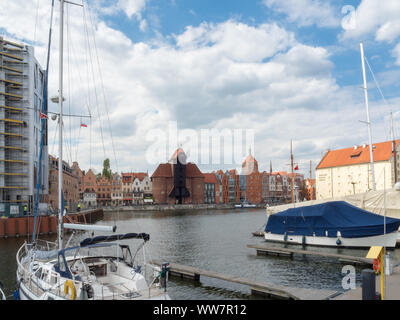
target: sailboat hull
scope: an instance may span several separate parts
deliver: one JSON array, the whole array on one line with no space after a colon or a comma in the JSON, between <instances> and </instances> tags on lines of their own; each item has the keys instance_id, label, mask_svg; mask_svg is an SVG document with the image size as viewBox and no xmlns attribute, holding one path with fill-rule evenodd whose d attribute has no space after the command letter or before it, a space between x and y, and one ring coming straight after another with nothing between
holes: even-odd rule
<instances>
[{"instance_id":1,"label":"sailboat hull","mask_svg":"<svg viewBox=\"0 0 400 320\"><path fill-rule=\"evenodd\" d=\"M396 243L399 236L399 232L394 232L383 235L355 238L331 237L306 236L298 235L286 235L269 233L265 232L264 234L265 240L271 242L275 242L297 244L308 245L313 246L336 247L342 247L361 248L375 246L383 246L388 248L392 248L396 247Z\"/></svg>"}]
</instances>

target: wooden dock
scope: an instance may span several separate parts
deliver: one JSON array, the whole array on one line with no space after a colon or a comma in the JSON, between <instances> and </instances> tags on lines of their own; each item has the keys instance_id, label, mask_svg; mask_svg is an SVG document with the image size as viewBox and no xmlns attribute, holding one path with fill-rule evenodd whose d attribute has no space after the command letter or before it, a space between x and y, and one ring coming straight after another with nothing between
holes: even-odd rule
<instances>
[{"instance_id":1,"label":"wooden dock","mask_svg":"<svg viewBox=\"0 0 400 320\"><path fill-rule=\"evenodd\" d=\"M170 268L169 275L176 277L190 279L197 281L200 281L200 276L203 276L248 286L250 289L252 294L264 296L270 298L292 300L329 300L339 295L340 293L334 290L312 289L289 287L282 286L255 281L239 277L224 274L217 272L204 270L175 263L170 263ZM159 261L152 261L151 264L161 266L163 262Z\"/></svg>"},{"instance_id":2,"label":"wooden dock","mask_svg":"<svg viewBox=\"0 0 400 320\"><path fill-rule=\"evenodd\" d=\"M246 247L256 249L258 255L273 255L282 256L293 257L294 254L302 255L306 255L317 256L336 259L343 263L349 264L368 265L368 266L373 264L373 260L362 257L344 255L340 254L324 252L298 249L292 248L277 247L269 245L263 244L250 244Z\"/></svg>"}]
</instances>

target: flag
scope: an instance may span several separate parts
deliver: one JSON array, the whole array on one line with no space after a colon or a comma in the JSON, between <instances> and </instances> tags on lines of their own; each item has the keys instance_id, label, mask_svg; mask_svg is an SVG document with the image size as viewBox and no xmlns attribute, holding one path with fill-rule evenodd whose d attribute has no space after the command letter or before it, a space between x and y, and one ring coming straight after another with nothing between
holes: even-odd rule
<instances>
[{"instance_id":1,"label":"flag","mask_svg":"<svg viewBox=\"0 0 400 320\"><path fill-rule=\"evenodd\" d=\"M40 119L47 119L47 115L41 112L39 112L40 114Z\"/></svg>"},{"instance_id":2,"label":"flag","mask_svg":"<svg viewBox=\"0 0 400 320\"><path fill-rule=\"evenodd\" d=\"M297 164L296 167L295 166L294 170L299 170L299 168Z\"/></svg>"},{"instance_id":3,"label":"flag","mask_svg":"<svg viewBox=\"0 0 400 320\"><path fill-rule=\"evenodd\" d=\"M87 125L82 123L81 122L81 127L83 127L87 128Z\"/></svg>"}]
</instances>

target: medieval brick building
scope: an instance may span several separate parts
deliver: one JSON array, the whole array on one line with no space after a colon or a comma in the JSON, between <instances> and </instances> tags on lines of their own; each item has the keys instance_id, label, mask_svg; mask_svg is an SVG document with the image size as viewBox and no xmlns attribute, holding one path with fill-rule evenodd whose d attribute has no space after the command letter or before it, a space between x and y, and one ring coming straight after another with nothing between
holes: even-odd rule
<instances>
[{"instance_id":1,"label":"medieval brick building","mask_svg":"<svg viewBox=\"0 0 400 320\"><path fill-rule=\"evenodd\" d=\"M154 202L158 204L200 204L204 203L204 176L195 163L186 163L186 155L180 147L173 155L168 163L160 164L151 177L152 183Z\"/></svg>"}]
</instances>

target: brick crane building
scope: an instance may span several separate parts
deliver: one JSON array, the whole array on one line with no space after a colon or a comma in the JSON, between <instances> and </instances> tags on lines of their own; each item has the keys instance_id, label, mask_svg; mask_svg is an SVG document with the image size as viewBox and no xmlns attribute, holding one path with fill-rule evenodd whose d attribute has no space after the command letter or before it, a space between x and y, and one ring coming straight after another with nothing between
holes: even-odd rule
<instances>
[{"instance_id":1,"label":"brick crane building","mask_svg":"<svg viewBox=\"0 0 400 320\"><path fill-rule=\"evenodd\" d=\"M180 147L176 151L171 158L168 163L160 164L151 177L152 183L154 202L158 204L200 204L204 203L204 176L195 163L186 163L186 155Z\"/></svg>"}]
</instances>

